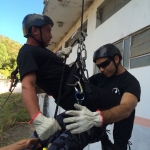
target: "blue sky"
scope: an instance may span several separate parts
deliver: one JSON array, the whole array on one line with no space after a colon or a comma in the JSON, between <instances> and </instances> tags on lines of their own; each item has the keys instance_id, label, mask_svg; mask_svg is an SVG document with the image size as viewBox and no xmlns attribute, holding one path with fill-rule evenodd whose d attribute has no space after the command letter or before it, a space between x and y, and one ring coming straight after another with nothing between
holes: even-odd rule
<instances>
[{"instance_id":1,"label":"blue sky","mask_svg":"<svg viewBox=\"0 0 150 150\"><path fill-rule=\"evenodd\" d=\"M44 6L43 1L43 0L7 0L1 0L0 3L0 35L6 36L7 37L21 44L23 44L26 42L26 38L23 37L22 28L22 21L25 15L32 13L37 13L42 14Z\"/></svg>"}]
</instances>

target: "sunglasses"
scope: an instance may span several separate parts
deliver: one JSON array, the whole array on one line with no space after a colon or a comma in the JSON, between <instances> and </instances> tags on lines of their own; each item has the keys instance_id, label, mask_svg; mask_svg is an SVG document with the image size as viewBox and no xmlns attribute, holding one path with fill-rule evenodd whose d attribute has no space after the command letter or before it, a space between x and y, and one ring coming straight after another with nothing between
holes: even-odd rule
<instances>
[{"instance_id":1,"label":"sunglasses","mask_svg":"<svg viewBox=\"0 0 150 150\"><path fill-rule=\"evenodd\" d=\"M104 68L108 66L112 60L110 58L100 64L96 64L96 65L100 70L100 68Z\"/></svg>"}]
</instances>

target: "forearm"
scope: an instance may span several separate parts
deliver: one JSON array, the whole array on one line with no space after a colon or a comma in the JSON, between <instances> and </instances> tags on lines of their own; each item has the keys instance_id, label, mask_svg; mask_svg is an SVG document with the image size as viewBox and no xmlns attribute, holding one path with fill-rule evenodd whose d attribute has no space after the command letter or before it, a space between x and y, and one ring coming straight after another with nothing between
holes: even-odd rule
<instances>
[{"instance_id":1,"label":"forearm","mask_svg":"<svg viewBox=\"0 0 150 150\"><path fill-rule=\"evenodd\" d=\"M129 117L132 112L135 108L137 104L137 101L138 103L137 96L136 98L133 94L129 93L124 93L121 100L120 105L119 105L108 110L102 111L102 114L104 119L104 123L112 123L117 122L121 120Z\"/></svg>"},{"instance_id":2,"label":"forearm","mask_svg":"<svg viewBox=\"0 0 150 150\"><path fill-rule=\"evenodd\" d=\"M31 145L32 143L32 145L36 143L38 140L37 138L30 138L28 139L24 139L17 142L13 144L6 146L2 148L0 148L0 150L22 150L28 148L30 144ZM38 143L37 148L39 147L40 149L41 145L39 144Z\"/></svg>"},{"instance_id":3,"label":"forearm","mask_svg":"<svg viewBox=\"0 0 150 150\"><path fill-rule=\"evenodd\" d=\"M13 144L0 148L0 150L16 150L14 147L15 144Z\"/></svg>"},{"instance_id":4,"label":"forearm","mask_svg":"<svg viewBox=\"0 0 150 150\"><path fill-rule=\"evenodd\" d=\"M106 123L112 123L117 122L128 117L129 116L128 109L126 106L127 105L122 104L120 105L119 105L108 110L101 111L104 119L104 123L108 124Z\"/></svg>"},{"instance_id":5,"label":"forearm","mask_svg":"<svg viewBox=\"0 0 150 150\"><path fill-rule=\"evenodd\" d=\"M10 148L11 147L8 146L0 148L0 150L9 150Z\"/></svg>"},{"instance_id":6,"label":"forearm","mask_svg":"<svg viewBox=\"0 0 150 150\"><path fill-rule=\"evenodd\" d=\"M40 109L39 110L38 100L35 90L35 86L33 85L29 85L27 86L23 86L22 89L22 95L25 106L27 109L29 113L31 118L37 113Z\"/></svg>"}]
</instances>

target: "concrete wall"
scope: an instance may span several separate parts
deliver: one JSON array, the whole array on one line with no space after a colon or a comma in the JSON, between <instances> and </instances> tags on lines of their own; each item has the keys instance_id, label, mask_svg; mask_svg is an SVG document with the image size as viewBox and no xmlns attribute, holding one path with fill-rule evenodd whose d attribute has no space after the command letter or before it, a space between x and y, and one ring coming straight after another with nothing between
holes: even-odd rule
<instances>
[{"instance_id":1,"label":"concrete wall","mask_svg":"<svg viewBox=\"0 0 150 150\"><path fill-rule=\"evenodd\" d=\"M96 28L96 15L97 7L104 1L100 0L95 0L92 6L85 12L84 17L84 21L88 18L88 24L87 33L88 35L85 42L87 49L88 53L88 57L86 63L90 77L93 73L93 65L92 60L93 52L99 47L107 43L112 43L121 39L127 37L131 34L149 25L150 25L150 0L132 0L126 5L116 13L103 23L103 24ZM150 82L150 66L147 66L128 70L131 73L138 79L141 85L141 100L136 109L136 114L135 123L132 136L131 141L134 144L131 146L132 150L149 150L150 140L150 114L149 110L150 102L150 92L149 88ZM60 46L64 47L64 42L68 40L68 39L76 30L80 25L80 19L73 27L67 35L63 39L59 44ZM66 63L72 63L75 59L76 54L77 46L75 46L72 53L68 59ZM85 148L85 150L100 149L101 145L100 142L93 144L91 144ZM51 96L51 109L55 109L55 104ZM107 127L112 131L113 126L111 125ZM112 133L110 139L113 141ZM62 112L61 108L59 111Z\"/></svg>"}]
</instances>

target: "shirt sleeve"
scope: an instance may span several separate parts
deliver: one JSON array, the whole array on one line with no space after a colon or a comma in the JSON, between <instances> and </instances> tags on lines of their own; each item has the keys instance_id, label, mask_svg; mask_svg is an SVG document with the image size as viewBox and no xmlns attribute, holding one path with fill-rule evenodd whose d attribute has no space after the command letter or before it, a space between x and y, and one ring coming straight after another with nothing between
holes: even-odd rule
<instances>
[{"instance_id":1,"label":"shirt sleeve","mask_svg":"<svg viewBox=\"0 0 150 150\"><path fill-rule=\"evenodd\" d=\"M124 91L124 93L127 92L132 94L136 96L138 100L139 101L140 101L141 89L140 85L137 79L136 78L132 78L126 82L125 85L123 93Z\"/></svg>"},{"instance_id":2,"label":"shirt sleeve","mask_svg":"<svg viewBox=\"0 0 150 150\"><path fill-rule=\"evenodd\" d=\"M20 76L20 80L22 80L24 76L28 73L35 71L39 70L38 69L37 63L33 56L32 52L27 50L28 51L24 51L18 54L17 61L17 62L19 69Z\"/></svg>"},{"instance_id":3,"label":"shirt sleeve","mask_svg":"<svg viewBox=\"0 0 150 150\"><path fill-rule=\"evenodd\" d=\"M96 85L97 77L96 73L95 75L93 75L89 78L89 82L93 84L94 85Z\"/></svg>"}]
</instances>

